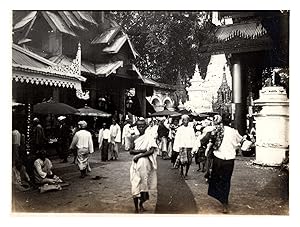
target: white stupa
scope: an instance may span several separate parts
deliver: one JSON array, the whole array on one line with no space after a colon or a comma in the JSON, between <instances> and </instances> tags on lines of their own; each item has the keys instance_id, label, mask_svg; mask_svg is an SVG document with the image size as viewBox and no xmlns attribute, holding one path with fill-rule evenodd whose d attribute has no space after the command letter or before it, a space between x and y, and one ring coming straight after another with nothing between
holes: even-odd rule
<instances>
[{"instance_id":1,"label":"white stupa","mask_svg":"<svg viewBox=\"0 0 300 227\"><path fill-rule=\"evenodd\" d=\"M188 100L185 104L185 108L192 111L196 113L207 112L213 111L212 110L212 98L210 94L208 89L206 89L205 82L202 78L199 71L198 65L196 63L194 75L190 81L191 82L191 86L187 88L186 89L188 93Z\"/></svg>"},{"instance_id":2,"label":"white stupa","mask_svg":"<svg viewBox=\"0 0 300 227\"><path fill-rule=\"evenodd\" d=\"M217 92L222 83L223 73L225 72L228 85L232 90L232 82L230 70L226 59L225 54L221 54L217 55L212 55L209 63L207 67L207 71L205 80L203 80L200 74L199 69L196 63L194 75L190 81L192 85L186 89L188 93L188 101L184 105L186 109L196 113L211 112L213 111L212 105L213 99L217 97Z\"/></svg>"}]
</instances>

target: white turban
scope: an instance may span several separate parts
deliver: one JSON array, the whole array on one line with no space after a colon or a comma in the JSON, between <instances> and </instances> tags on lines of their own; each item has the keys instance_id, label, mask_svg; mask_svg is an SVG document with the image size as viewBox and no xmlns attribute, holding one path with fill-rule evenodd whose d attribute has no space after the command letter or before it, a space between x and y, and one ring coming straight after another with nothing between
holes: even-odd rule
<instances>
[{"instance_id":1,"label":"white turban","mask_svg":"<svg viewBox=\"0 0 300 227\"><path fill-rule=\"evenodd\" d=\"M86 121L79 121L78 124L80 128L86 128L87 126L87 125Z\"/></svg>"},{"instance_id":2,"label":"white turban","mask_svg":"<svg viewBox=\"0 0 300 227\"><path fill-rule=\"evenodd\" d=\"M64 116L59 116L57 119L60 121L66 119L66 117Z\"/></svg>"},{"instance_id":3,"label":"white turban","mask_svg":"<svg viewBox=\"0 0 300 227\"><path fill-rule=\"evenodd\" d=\"M185 114L181 116L182 121L184 119L189 119L189 116Z\"/></svg>"}]
</instances>

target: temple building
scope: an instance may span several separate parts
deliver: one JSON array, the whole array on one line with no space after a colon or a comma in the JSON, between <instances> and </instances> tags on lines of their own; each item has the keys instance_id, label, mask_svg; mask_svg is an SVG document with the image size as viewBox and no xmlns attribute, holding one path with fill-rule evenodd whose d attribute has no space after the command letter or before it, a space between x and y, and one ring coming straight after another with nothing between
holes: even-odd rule
<instances>
[{"instance_id":1,"label":"temple building","mask_svg":"<svg viewBox=\"0 0 300 227\"><path fill-rule=\"evenodd\" d=\"M147 112L146 108L147 104L146 96L151 96L153 93L153 85L146 83L144 78L134 64L134 59L139 56L135 50L129 38L118 24L112 20L102 11L13 11L13 42L27 51L33 52L36 55L42 57L56 65L60 68L72 64L78 50L78 44L80 44L81 50L81 65L80 69L81 75L86 78L82 88L84 92L89 94L89 99L80 99L69 92L64 92L58 89L55 94L49 96L55 96L56 101L64 102L75 107L80 108L86 104L91 107L103 110L112 113L117 112L121 119L127 112L127 104L129 101L128 90L135 89L135 102L136 110L135 114L141 116L146 116ZM36 97L35 102L40 102L45 98L50 98L41 95Z\"/></svg>"},{"instance_id":2,"label":"temple building","mask_svg":"<svg viewBox=\"0 0 300 227\"><path fill-rule=\"evenodd\" d=\"M218 54L225 54L231 72L232 80L232 109L235 127L239 130L241 134L244 134L247 126L248 102L250 93L253 99L259 99L259 92L263 86L263 71L267 68L289 68L289 11L222 11L215 13L212 21L215 25L211 26L210 34L205 42L200 49L201 56L210 56ZM227 77L227 82L230 87L230 81Z\"/></svg>"},{"instance_id":3,"label":"temple building","mask_svg":"<svg viewBox=\"0 0 300 227\"><path fill-rule=\"evenodd\" d=\"M73 72L71 70L66 72L57 70L57 65L50 61L36 54L17 45L13 44L12 49L12 99L18 103L24 104L25 110L23 114L13 114L13 121L20 131L26 135L26 147L27 151L30 151L31 126L33 110L33 104L46 100L41 100L42 96L44 99L50 97L56 98L59 91L70 94L72 97L76 97L80 99L88 98L88 94L85 94L82 90L82 83L86 81L86 78L81 76L78 70L79 65L75 64L71 65Z\"/></svg>"},{"instance_id":4,"label":"temple building","mask_svg":"<svg viewBox=\"0 0 300 227\"><path fill-rule=\"evenodd\" d=\"M30 153L30 138L32 123L34 105L49 100L65 103L78 109L86 105L109 113L116 117L121 123L129 113L139 116L146 116L149 110L153 112L153 108L146 98L153 95L153 84L147 82L134 64L134 60L139 56L127 35L117 23L109 18L103 11L13 11L13 27L12 36L13 40L12 51L12 95L15 102L25 104L25 109L21 114L14 113L13 121L26 136L26 142L27 149ZM55 116L42 115L41 119L45 127L55 128ZM48 120L53 123L48 125Z\"/></svg>"}]
</instances>

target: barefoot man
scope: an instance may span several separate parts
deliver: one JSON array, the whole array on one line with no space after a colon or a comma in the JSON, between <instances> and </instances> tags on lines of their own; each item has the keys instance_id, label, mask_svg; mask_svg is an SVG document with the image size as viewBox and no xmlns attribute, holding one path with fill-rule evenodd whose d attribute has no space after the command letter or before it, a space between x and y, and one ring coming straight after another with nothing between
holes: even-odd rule
<instances>
[{"instance_id":1,"label":"barefoot man","mask_svg":"<svg viewBox=\"0 0 300 227\"><path fill-rule=\"evenodd\" d=\"M137 121L137 127L139 134L134 141L134 150L130 150L130 154L134 155L131 167L130 168L130 179L132 187L132 192L135 208L135 213L143 212L144 208L143 203L149 199L149 190L157 190L157 174L156 172L157 168L157 164L156 159L158 151L156 142L154 137L148 130L145 134L146 124L145 119L142 118Z\"/></svg>"}]
</instances>

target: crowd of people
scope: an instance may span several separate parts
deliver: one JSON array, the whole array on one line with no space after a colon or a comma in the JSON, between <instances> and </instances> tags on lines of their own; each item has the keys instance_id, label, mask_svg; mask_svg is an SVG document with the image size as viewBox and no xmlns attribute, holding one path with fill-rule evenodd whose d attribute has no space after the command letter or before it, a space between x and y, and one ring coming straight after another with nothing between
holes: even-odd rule
<instances>
[{"instance_id":1,"label":"crowd of people","mask_svg":"<svg viewBox=\"0 0 300 227\"><path fill-rule=\"evenodd\" d=\"M200 121L192 120L188 115L184 115L180 118L162 117L145 119L139 117L134 123L132 119L127 118L121 128L114 117L110 126L105 121L97 135L97 140L101 162L118 160L121 146L133 156L129 172L133 199L136 213L144 211L144 202L149 199L149 191L155 189L157 184L157 156L165 160L170 160L170 168L179 170L179 176L187 180L190 167L194 159L208 184L208 194L221 202L225 214L228 209L228 199L230 188L230 183L234 165L234 161L238 147L242 146L244 141L252 141L255 134L251 129L250 138L246 135L242 136L230 126L231 119L229 115L209 117ZM53 173L51 160L47 156L45 149L46 138L44 130L38 118L33 118L32 142L33 158L28 158L25 149L25 136L18 131L14 123L13 132L13 183L18 190L27 190L33 185L38 185L41 192L49 190L61 190L61 184L66 183ZM67 162L70 154L74 155L73 163L78 165L80 172L80 177L84 178L91 169L89 162L89 157L94 151L95 144L91 131L87 129L87 122L83 120L79 121L76 127L71 128L67 125L65 115L57 118L59 125L57 131L57 153L63 163Z\"/></svg>"},{"instance_id":2,"label":"crowd of people","mask_svg":"<svg viewBox=\"0 0 300 227\"><path fill-rule=\"evenodd\" d=\"M143 203L149 199L149 191L156 189L157 183L157 178L156 174L157 168L156 157L160 155L163 160L170 159L172 164L171 168L178 169L181 177L187 179L190 166L194 157L196 163L199 167L198 171L205 172L204 177L208 184L208 195L218 200L222 205L224 214L228 212L228 199L230 190L231 178L233 171L235 157L239 149L247 139L247 135L241 136L238 131L230 126L231 120L229 115L222 116L218 115L201 121L191 121L189 115L183 115L180 120L168 118L156 119L151 119L147 127L146 119L140 118L136 124L131 125L132 128L131 133L125 133L126 141L132 141L132 145L127 145L132 148L129 153L134 155L130 169L130 178L132 189L132 194L136 213L143 212L144 208Z\"/></svg>"},{"instance_id":3,"label":"crowd of people","mask_svg":"<svg viewBox=\"0 0 300 227\"><path fill-rule=\"evenodd\" d=\"M61 185L65 183L51 171L53 166L47 151L46 151L50 144L54 145L57 155L61 159L61 163L67 163L71 153L74 157L73 164L77 164L80 171L80 177L84 178L91 169L89 162L89 157L94 151L93 130L87 129L87 122L83 120L79 121L75 127L70 126L67 122L67 116L59 116L57 119L58 124L55 133L55 139L48 139L46 131L37 117L32 120L32 132L30 138L30 144L31 148L30 153L26 151L25 136L18 128L18 124L13 121L12 142L12 148L13 188L22 191L28 190L31 188L39 187L40 191L44 192L48 190L61 189ZM117 160L121 142L121 128L113 117L111 126L108 128L106 123L103 123L102 128L99 130L98 137L99 150L101 151L101 161Z\"/></svg>"}]
</instances>

